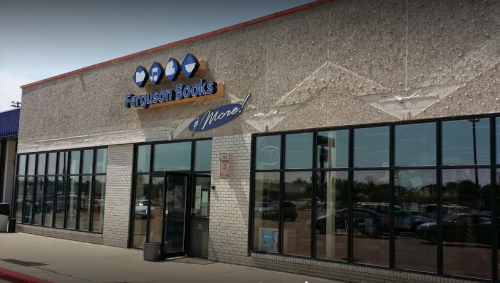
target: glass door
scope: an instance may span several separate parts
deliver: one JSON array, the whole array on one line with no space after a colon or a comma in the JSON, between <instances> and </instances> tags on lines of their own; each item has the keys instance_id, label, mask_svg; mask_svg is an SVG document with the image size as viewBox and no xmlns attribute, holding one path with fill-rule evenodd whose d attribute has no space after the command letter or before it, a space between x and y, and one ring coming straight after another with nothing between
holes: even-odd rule
<instances>
[{"instance_id":1,"label":"glass door","mask_svg":"<svg viewBox=\"0 0 500 283\"><path fill-rule=\"evenodd\" d=\"M189 256L205 258L208 258L209 221L209 213L210 209L209 205L210 201L210 193L211 177L207 173L206 175L196 175L194 179L194 185L191 189L190 223L189 252Z\"/></svg>"},{"instance_id":2,"label":"glass door","mask_svg":"<svg viewBox=\"0 0 500 283\"><path fill-rule=\"evenodd\" d=\"M165 257L179 256L185 254L185 230L186 208L186 194L188 186L189 175L187 174L173 173L165 172L165 177L164 194L165 198L163 202L163 224L162 247Z\"/></svg>"}]
</instances>

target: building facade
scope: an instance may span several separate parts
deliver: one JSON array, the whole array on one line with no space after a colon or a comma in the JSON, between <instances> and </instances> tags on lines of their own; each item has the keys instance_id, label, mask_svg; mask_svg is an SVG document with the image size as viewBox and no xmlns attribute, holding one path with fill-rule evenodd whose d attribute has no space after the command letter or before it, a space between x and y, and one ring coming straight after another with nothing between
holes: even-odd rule
<instances>
[{"instance_id":1,"label":"building facade","mask_svg":"<svg viewBox=\"0 0 500 283\"><path fill-rule=\"evenodd\" d=\"M24 86L23 90L14 199L18 231L126 248L142 248L147 242L161 242L164 256L189 255L218 261L348 281L379 282L396 278L409 282L463 282L467 280L498 281L498 215L500 195L497 191L500 102L500 1L320 1L223 29L102 63Z\"/></svg>"}]
</instances>

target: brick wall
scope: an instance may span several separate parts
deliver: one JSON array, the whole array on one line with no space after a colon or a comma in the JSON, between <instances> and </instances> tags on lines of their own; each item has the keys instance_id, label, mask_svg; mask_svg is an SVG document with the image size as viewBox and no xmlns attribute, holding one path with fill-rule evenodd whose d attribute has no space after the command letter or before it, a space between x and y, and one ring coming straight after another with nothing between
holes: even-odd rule
<instances>
[{"instance_id":1,"label":"brick wall","mask_svg":"<svg viewBox=\"0 0 500 283\"><path fill-rule=\"evenodd\" d=\"M209 260L245 265L251 265L250 258L247 253L249 205L250 191L250 170L251 134L239 135L220 137L215 137L212 142L212 177L211 184L216 188L211 192L210 199L210 217L209 240ZM220 179L220 153L230 153L230 175L229 179Z\"/></svg>"},{"instance_id":2,"label":"brick wall","mask_svg":"<svg viewBox=\"0 0 500 283\"><path fill-rule=\"evenodd\" d=\"M126 248L128 240L129 228L130 200L131 199L132 181L133 151L133 144L108 146L108 155L105 202L103 236L103 244L106 245Z\"/></svg>"},{"instance_id":3,"label":"brick wall","mask_svg":"<svg viewBox=\"0 0 500 283\"><path fill-rule=\"evenodd\" d=\"M90 243L97 244L103 244L103 235L94 233L78 231L61 229L57 229L39 226L29 225L25 225L17 223L16 226L16 232L26 233L43 236L56 238Z\"/></svg>"}]
</instances>

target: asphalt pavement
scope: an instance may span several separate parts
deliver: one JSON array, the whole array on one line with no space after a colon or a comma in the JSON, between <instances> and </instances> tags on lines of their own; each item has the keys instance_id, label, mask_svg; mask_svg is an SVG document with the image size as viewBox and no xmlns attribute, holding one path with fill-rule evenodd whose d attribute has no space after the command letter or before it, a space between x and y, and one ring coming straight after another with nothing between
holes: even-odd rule
<instances>
[{"instance_id":1,"label":"asphalt pavement","mask_svg":"<svg viewBox=\"0 0 500 283\"><path fill-rule=\"evenodd\" d=\"M110 283L172 282L181 283L227 283L231 282L256 283L340 283L336 281L266 270L244 266L235 265L213 262L203 259L187 258L179 258L153 262L143 260L142 250L118 248L39 236L21 233L0 233L0 283L7 282L25 282L40 283L44 282L63 283L97 282Z\"/></svg>"}]
</instances>

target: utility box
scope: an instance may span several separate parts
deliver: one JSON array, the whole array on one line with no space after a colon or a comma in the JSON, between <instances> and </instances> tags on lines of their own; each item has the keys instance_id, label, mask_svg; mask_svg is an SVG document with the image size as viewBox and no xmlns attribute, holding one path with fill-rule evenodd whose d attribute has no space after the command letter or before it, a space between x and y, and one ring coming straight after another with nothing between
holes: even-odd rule
<instances>
[{"instance_id":1,"label":"utility box","mask_svg":"<svg viewBox=\"0 0 500 283\"><path fill-rule=\"evenodd\" d=\"M143 254L145 262L146 261L158 261L160 260L161 252L161 243L159 242L151 242L149 243L144 243L143 250Z\"/></svg>"}]
</instances>

